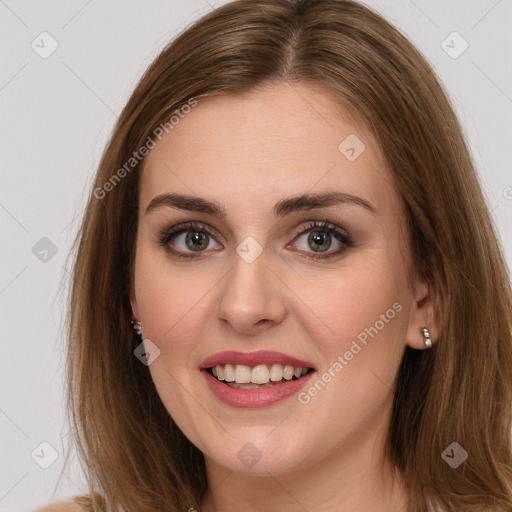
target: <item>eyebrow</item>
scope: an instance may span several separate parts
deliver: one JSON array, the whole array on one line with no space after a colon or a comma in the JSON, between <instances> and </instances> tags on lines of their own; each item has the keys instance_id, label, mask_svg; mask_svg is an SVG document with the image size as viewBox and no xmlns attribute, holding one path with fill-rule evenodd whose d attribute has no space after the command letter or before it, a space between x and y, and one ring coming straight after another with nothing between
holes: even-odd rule
<instances>
[{"instance_id":1,"label":"eyebrow","mask_svg":"<svg viewBox=\"0 0 512 512\"><path fill-rule=\"evenodd\" d=\"M291 197L281 200L274 205L273 210L274 217L282 217L296 211L308 210L318 208L323 208L341 204L351 204L361 206L375 215L377 212L376 208L365 199L349 194L338 192L324 192L326 193L304 194ZM145 210L145 214L166 207L209 214L225 219L227 216L225 211L219 203L195 196L170 193L166 193L154 197L147 206Z\"/></svg>"}]
</instances>

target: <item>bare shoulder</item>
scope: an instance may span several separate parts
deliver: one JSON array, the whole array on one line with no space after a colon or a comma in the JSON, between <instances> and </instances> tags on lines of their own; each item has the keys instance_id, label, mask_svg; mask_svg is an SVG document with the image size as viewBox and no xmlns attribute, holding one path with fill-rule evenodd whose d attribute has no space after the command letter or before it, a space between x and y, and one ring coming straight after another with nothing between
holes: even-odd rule
<instances>
[{"instance_id":1,"label":"bare shoulder","mask_svg":"<svg viewBox=\"0 0 512 512\"><path fill-rule=\"evenodd\" d=\"M86 509L81 505L72 501L64 500L57 502L38 508L32 512L86 512Z\"/></svg>"}]
</instances>

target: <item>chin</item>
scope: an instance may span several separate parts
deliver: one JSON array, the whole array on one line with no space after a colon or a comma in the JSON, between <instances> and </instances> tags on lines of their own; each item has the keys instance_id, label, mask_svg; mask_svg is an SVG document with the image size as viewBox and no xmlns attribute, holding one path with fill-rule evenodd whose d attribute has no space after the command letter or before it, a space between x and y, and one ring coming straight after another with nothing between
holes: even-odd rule
<instances>
[{"instance_id":1,"label":"chin","mask_svg":"<svg viewBox=\"0 0 512 512\"><path fill-rule=\"evenodd\" d=\"M277 476L281 474L291 473L308 465L308 459L312 456L309 452L311 444L304 441L291 442L291 436L284 431L280 437L275 431L269 435L269 429L261 429L260 433L253 431L249 435L230 437L225 449L204 454L216 464L238 473L256 476Z\"/></svg>"}]
</instances>

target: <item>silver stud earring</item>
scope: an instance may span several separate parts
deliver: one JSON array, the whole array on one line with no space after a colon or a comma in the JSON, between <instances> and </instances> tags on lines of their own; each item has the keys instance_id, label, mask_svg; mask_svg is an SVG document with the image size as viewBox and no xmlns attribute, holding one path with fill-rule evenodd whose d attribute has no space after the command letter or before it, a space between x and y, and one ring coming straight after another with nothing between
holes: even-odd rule
<instances>
[{"instance_id":1,"label":"silver stud earring","mask_svg":"<svg viewBox=\"0 0 512 512\"><path fill-rule=\"evenodd\" d=\"M137 333L140 337L142 333L142 326L140 321L133 321L132 319L131 323L133 328Z\"/></svg>"},{"instance_id":2,"label":"silver stud earring","mask_svg":"<svg viewBox=\"0 0 512 512\"><path fill-rule=\"evenodd\" d=\"M421 330L424 338L424 342L425 346L429 348L432 346L432 342L430 333L428 329L426 328L422 328Z\"/></svg>"}]
</instances>

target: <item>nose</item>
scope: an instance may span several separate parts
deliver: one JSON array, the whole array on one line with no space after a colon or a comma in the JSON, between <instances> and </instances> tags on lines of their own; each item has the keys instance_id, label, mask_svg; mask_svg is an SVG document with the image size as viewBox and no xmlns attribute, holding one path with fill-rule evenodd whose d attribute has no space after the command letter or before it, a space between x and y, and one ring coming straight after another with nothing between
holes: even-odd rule
<instances>
[{"instance_id":1,"label":"nose","mask_svg":"<svg viewBox=\"0 0 512 512\"><path fill-rule=\"evenodd\" d=\"M227 274L219 291L220 295L218 310L218 318L232 329L238 333L248 335L256 334L262 330L270 328L274 325L280 324L285 315L285 292L287 288L277 276L276 270L271 267L264 251L257 259L249 263L236 253L232 268Z\"/></svg>"}]
</instances>

